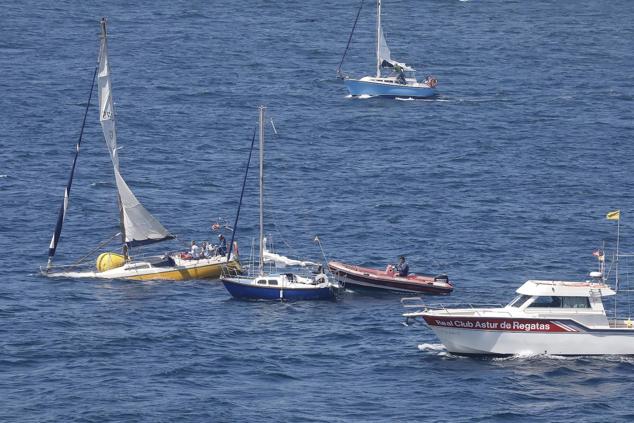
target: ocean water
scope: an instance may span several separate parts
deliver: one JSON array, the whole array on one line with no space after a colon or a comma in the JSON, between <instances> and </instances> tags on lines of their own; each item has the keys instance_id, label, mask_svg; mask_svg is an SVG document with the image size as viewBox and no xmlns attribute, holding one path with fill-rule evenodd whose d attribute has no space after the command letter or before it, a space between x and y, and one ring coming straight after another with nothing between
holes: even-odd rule
<instances>
[{"instance_id":1,"label":"ocean water","mask_svg":"<svg viewBox=\"0 0 634 423\"><path fill-rule=\"evenodd\" d=\"M383 23L394 57L438 77L440 96L430 100L351 99L335 75L359 2L174 1L149 3L3 1L0 19L0 273L0 422L225 421L292 422L481 421L632 421L634 412L629 396L634 378L634 359L626 357L599 358L519 357L500 359L459 358L448 354L427 327L404 327L399 295L349 291L336 303L248 303L232 300L218 281L144 282L49 279L39 277L66 182L98 52L99 18L109 18L109 45L123 176L147 208L179 238L170 248L183 248L192 239L211 239L210 224L220 217L233 220L258 105L265 104L279 134L267 131L267 229L281 254L320 258L313 237L319 235L329 258L381 267L405 253L414 272L447 272L457 286L454 294L430 302L506 303L526 278L583 279L595 266L592 249L615 245L616 223L604 220L606 211L621 208L622 251L634 250L634 158L634 2L587 0L571 2L531 1L384 0ZM72 262L118 231L114 184L93 98L57 262ZM366 2L344 70L357 77L373 71L373 3ZM257 181L251 172L237 239L246 255L257 226ZM617 304L624 315L631 312L626 294ZM629 287L629 261L623 260L623 284Z\"/></svg>"}]
</instances>

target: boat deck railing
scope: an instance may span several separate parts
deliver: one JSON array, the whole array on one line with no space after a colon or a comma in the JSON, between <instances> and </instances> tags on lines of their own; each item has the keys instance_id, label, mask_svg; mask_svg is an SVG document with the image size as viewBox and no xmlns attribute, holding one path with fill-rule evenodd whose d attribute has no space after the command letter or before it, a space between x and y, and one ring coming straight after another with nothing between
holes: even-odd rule
<instances>
[{"instance_id":1,"label":"boat deck railing","mask_svg":"<svg viewBox=\"0 0 634 423\"><path fill-rule=\"evenodd\" d=\"M625 320L619 319L615 319L617 320L610 320L609 323L609 327L615 329L630 329L634 330L634 322L630 319Z\"/></svg>"},{"instance_id":2,"label":"boat deck railing","mask_svg":"<svg viewBox=\"0 0 634 423\"><path fill-rule=\"evenodd\" d=\"M233 278L249 276L248 272L245 272L245 267L239 268L241 269L228 266L223 266L221 274L221 277Z\"/></svg>"},{"instance_id":3,"label":"boat deck railing","mask_svg":"<svg viewBox=\"0 0 634 423\"><path fill-rule=\"evenodd\" d=\"M448 313L450 309L453 310L467 310L472 312L477 315L483 309L487 310L494 309L496 313L503 312L510 315L511 313L504 310L504 305L497 303L480 303L476 304L468 303L440 303L428 304L424 302L423 298L419 297L405 297L400 300L404 308L414 308L421 309L421 311L443 311Z\"/></svg>"},{"instance_id":4,"label":"boat deck railing","mask_svg":"<svg viewBox=\"0 0 634 423\"><path fill-rule=\"evenodd\" d=\"M272 263L265 263L263 270L263 273L268 274L277 274L292 273L300 276L311 277L315 275L315 273L311 268L298 266L279 267ZM245 262L241 262L241 271L239 272L234 268L227 267L223 271L223 277L235 277L240 276L250 278L254 278L260 275L259 262L247 261Z\"/></svg>"}]
</instances>

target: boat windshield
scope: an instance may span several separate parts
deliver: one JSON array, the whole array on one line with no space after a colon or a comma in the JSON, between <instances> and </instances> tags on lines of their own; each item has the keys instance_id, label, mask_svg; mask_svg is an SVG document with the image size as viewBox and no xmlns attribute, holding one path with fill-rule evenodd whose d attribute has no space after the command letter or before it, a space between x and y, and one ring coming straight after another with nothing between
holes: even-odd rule
<instances>
[{"instance_id":1,"label":"boat windshield","mask_svg":"<svg viewBox=\"0 0 634 423\"><path fill-rule=\"evenodd\" d=\"M568 297L546 296L537 297L528 307L531 308L591 308L590 303L588 297Z\"/></svg>"},{"instance_id":2,"label":"boat windshield","mask_svg":"<svg viewBox=\"0 0 634 423\"><path fill-rule=\"evenodd\" d=\"M531 296L523 295L519 295L511 301L508 305L510 307L514 307L518 308L522 306L527 300L531 298Z\"/></svg>"}]
</instances>

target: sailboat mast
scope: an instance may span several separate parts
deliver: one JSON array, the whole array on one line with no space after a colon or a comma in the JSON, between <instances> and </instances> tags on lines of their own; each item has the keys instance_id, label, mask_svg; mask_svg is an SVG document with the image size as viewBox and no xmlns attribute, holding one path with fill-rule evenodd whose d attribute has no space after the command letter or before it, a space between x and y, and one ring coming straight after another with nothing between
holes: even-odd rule
<instances>
[{"instance_id":1,"label":"sailboat mast","mask_svg":"<svg viewBox=\"0 0 634 423\"><path fill-rule=\"evenodd\" d=\"M264 270L264 202L264 124L265 106L260 106L259 109L259 181L260 179L259 188L259 204L260 208L259 213L259 274L262 275Z\"/></svg>"},{"instance_id":2,"label":"sailboat mast","mask_svg":"<svg viewBox=\"0 0 634 423\"><path fill-rule=\"evenodd\" d=\"M101 42L98 77L99 109L99 117L105 141L111 158L117 191L117 200L120 217L121 239L124 248L123 252L127 259L128 250L134 247L153 243L174 238L161 223L148 212L139 201L129 187L120 172L116 127L116 117L109 66L106 20L104 17L101 21Z\"/></svg>"},{"instance_id":3,"label":"sailboat mast","mask_svg":"<svg viewBox=\"0 0 634 423\"><path fill-rule=\"evenodd\" d=\"M101 32L100 36L101 42L99 62L99 86L100 108L100 120L109 149L115 172L115 180L116 174L119 170L119 163L118 152L116 146L116 135L114 109L114 103L112 99L112 95L110 77L110 70L108 58L107 29L107 21L105 17L100 20L100 26ZM117 190L117 202L120 218L120 226L121 240L124 245L123 253L127 261L128 251L126 241L126 230L124 222L123 209L119 190Z\"/></svg>"},{"instance_id":4,"label":"sailboat mast","mask_svg":"<svg viewBox=\"0 0 634 423\"><path fill-rule=\"evenodd\" d=\"M618 293L619 285L619 255L620 233L620 210L619 212L619 218L617 221L617 240L616 247L615 280L615 288ZM616 299L615 302L616 304Z\"/></svg>"},{"instance_id":5,"label":"sailboat mast","mask_svg":"<svg viewBox=\"0 0 634 423\"><path fill-rule=\"evenodd\" d=\"M377 26L376 30L377 34L376 41L376 76L378 79L381 75L381 70L380 72L381 66L380 50L381 34L381 0L377 0Z\"/></svg>"}]
</instances>

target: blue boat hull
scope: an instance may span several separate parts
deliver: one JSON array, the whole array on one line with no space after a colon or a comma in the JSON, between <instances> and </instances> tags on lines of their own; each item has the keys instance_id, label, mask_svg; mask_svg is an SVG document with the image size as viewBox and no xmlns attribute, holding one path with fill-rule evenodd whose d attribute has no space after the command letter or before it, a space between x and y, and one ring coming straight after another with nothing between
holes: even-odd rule
<instances>
[{"instance_id":1,"label":"blue boat hull","mask_svg":"<svg viewBox=\"0 0 634 423\"><path fill-rule=\"evenodd\" d=\"M363 95L374 96L414 98L425 98L434 96L437 94L435 88L423 87L417 87L405 85L386 84L382 83L370 82L351 79L345 79L344 83L352 96L359 96Z\"/></svg>"},{"instance_id":2,"label":"blue boat hull","mask_svg":"<svg viewBox=\"0 0 634 423\"><path fill-rule=\"evenodd\" d=\"M242 299L255 300L300 301L298 300L334 300L335 296L334 289L330 287L323 288L310 288L296 289L288 288L284 289L280 288L264 286L258 286L248 283L242 283L222 278L222 281L225 287L234 298Z\"/></svg>"}]
</instances>

